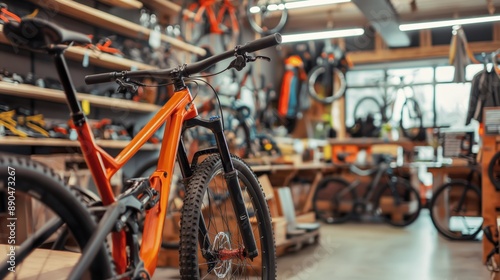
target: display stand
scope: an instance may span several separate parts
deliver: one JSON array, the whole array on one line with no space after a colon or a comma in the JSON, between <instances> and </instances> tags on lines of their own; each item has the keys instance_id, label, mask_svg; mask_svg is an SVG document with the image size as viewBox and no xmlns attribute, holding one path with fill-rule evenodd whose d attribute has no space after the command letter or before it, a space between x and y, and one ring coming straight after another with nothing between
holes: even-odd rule
<instances>
[{"instance_id":1,"label":"display stand","mask_svg":"<svg viewBox=\"0 0 500 280\"><path fill-rule=\"evenodd\" d=\"M500 120L487 117L495 113L500 113L500 107L495 107L493 108L485 108L484 117L481 131L482 141L482 156L481 160L482 172L484 174L482 182L482 204L483 226L484 227L490 226L494 234L493 235L494 240L498 242L498 235L495 234L498 229L498 225L497 221L499 214L497 210L500 208L500 191L497 191L487 175L490 162L493 156L500 151L500 134L498 130L499 126L494 125L494 123L500 121ZM494 248L493 244L486 238L483 238L483 263L486 264L488 255ZM494 256L496 264L500 264L500 258L499 254L495 254ZM500 280L500 273L495 273L491 279ZM491 129L496 126L497 130Z\"/></svg>"}]
</instances>

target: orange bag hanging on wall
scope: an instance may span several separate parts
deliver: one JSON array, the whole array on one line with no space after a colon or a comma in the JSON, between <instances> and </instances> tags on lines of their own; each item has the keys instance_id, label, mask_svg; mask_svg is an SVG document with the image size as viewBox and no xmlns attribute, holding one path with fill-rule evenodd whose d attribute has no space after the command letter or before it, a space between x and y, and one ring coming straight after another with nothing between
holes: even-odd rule
<instances>
[{"instance_id":1,"label":"orange bag hanging on wall","mask_svg":"<svg viewBox=\"0 0 500 280\"><path fill-rule=\"evenodd\" d=\"M302 59L297 55L293 55L285 59L285 72L282 80L278 104L278 114L289 119L295 119L299 111L299 98L302 81L306 80L307 76L304 70L304 65Z\"/></svg>"}]
</instances>

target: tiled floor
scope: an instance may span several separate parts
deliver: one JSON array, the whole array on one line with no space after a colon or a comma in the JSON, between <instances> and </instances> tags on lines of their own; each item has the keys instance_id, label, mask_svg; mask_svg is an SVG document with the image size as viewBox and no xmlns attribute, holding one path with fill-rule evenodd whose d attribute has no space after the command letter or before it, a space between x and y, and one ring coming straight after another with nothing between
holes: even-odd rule
<instances>
[{"instance_id":1,"label":"tiled floor","mask_svg":"<svg viewBox=\"0 0 500 280\"><path fill-rule=\"evenodd\" d=\"M428 213L424 211L416 223L406 228L401 229L382 224L352 223L341 225L323 225L321 229L321 240L319 244L307 247L297 252L278 258L278 279L294 279L298 280L313 279L356 280L401 280L478 280L489 279L489 273L481 262L481 242L476 241L468 242L452 242L445 240L438 235L431 222ZM173 279L178 278L177 270L160 268L153 279Z\"/></svg>"}]
</instances>

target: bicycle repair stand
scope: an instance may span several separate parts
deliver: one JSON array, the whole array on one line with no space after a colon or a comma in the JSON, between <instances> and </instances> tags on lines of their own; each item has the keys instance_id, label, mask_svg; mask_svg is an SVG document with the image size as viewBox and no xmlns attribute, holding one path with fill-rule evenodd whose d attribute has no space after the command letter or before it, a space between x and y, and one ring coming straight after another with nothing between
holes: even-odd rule
<instances>
[{"instance_id":1,"label":"bicycle repair stand","mask_svg":"<svg viewBox=\"0 0 500 280\"><path fill-rule=\"evenodd\" d=\"M483 241L483 261L492 274L491 279L500 280L500 271L499 238L498 234L499 230L497 221L500 216L500 191L495 186L488 175L489 166L492 159L496 153L500 151L500 107L484 108L483 124L481 122L480 135L482 138L482 155L480 158L482 169L482 205L483 227L484 236Z\"/></svg>"}]
</instances>

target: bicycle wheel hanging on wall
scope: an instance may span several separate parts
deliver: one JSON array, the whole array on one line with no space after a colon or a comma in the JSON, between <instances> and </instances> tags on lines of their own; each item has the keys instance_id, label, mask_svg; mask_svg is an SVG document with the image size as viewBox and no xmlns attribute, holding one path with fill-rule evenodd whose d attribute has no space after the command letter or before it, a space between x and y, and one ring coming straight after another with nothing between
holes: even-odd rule
<instances>
[{"instance_id":1,"label":"bicycle wheel hanging on wall","mask_svg":"<svg viewBox=\"0 0 500 280\"><path fill-rule=\"evenodd\" d=\"M420 138L425 137L423 125L422 113L416 100L412 98L407 98L403 105L401 110L400 127L404 136L411 140L424 140Z\"/></svg>"},{"instance_id":2,"label":"bicycle wheel hanging on wall","mask_svg":"<svg viewBox=\"0 0 500 280\"><path fill-rule=\"evenodd\" d=\"M310 71L308 75L308 92L311 97L315 100L324 104L330 104L343 96L346 89L346 83L344 74L340 70L336 68L328 69L329 66L317 66Z\"/></svg>"},{"instance_id":3,"label":"bicycle wheel hanging on wall","mask_svg":"<svg viewBox=\"0 0 500 280\"><path fill-rule=\"evenodd\" d=\"M266 35L278 32L280 32L286 24L288 16L288 11L285 6L285 0L274 0L269 1L257 0L249 0L248 5L246 11L246 15L252 29L259 34Z\"/></svg>"}]
</instances>

